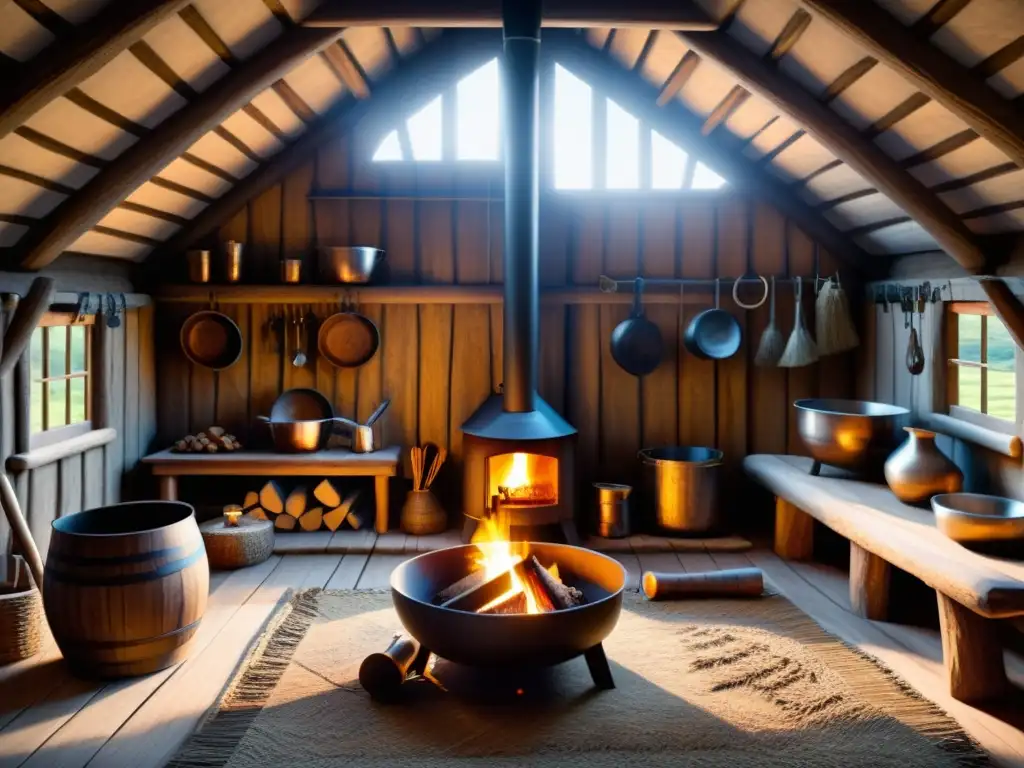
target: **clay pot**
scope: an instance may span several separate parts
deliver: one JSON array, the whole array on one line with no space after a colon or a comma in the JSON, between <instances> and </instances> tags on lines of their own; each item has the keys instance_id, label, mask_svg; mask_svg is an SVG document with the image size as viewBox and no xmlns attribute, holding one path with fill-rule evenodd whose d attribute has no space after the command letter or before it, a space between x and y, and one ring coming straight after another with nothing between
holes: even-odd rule
<instances>
[{"instance_id":1,"label":"clay pot","mask_svg":"<svg viewBox=\"0 0 1024 768\"><path fill-rule=\"evenodd\" d=\"M963 482L963 474L955 464L941 452L935 443L936 433L912 427L904 427L910 437L885 461L884 472L887 483L898 499L909 504L919 504L927 502L934 494L960 492Z\"/></svg>"}]
</instances>

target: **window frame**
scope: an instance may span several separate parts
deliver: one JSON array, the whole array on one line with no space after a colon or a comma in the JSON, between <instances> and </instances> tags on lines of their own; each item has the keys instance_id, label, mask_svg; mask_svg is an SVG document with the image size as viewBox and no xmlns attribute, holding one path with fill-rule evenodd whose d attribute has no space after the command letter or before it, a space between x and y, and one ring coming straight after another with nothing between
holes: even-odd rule
<instances>
[{"instance_id":1,"label":"window frame","mask_svg":"<svg viewBox=\"0 0 1024 768\"><path fill-rule=\"evenodd\" d=\"M68 328L79 326L85 328L85 372L70 373L71 345L67 346L65 354L65 374L57 376L48 376L49 358L49 331L43 333L42 366L42 378L34 380L30 372L27 408L31 419L32 399L36 388L42 388L43 429L29 434L29 451L43 448L92 432L94 427L96 389L94 378L96 367L96 345L92 330L96 327L96 315L88 315L78 319L74 313L47 311L40 320L36 329L57 327ZM65 398L66 415L70 413L71 388L69 383L76 378L83 378L85 382L85 399L86 417L84 421L46 429L49 401L48 383L59 381L67 382Z\"/></svg>"},{"instance_id":2,"label":"window frame","mask_svg":"<svg viewBox=\"0 0 1024 768\"><path fill-rule=\"evenodd\" d=\"M1014 344L1015 402L1015 421L1010 421L958 404L959 384L959 368L964 367L979 367L981 371L981 403L983 410L987 402L987 362L963 361L958 358L959 336L958 316L963 315L978 315L982 316L981 349L982 358L987 356L987 318L992 317L998 318L990 302L965 300L947 302L945 308L946 400L948 415L959 420L999 433L1020 436L1024 436L1024 353Z\"/></svg>"}]
</instances>

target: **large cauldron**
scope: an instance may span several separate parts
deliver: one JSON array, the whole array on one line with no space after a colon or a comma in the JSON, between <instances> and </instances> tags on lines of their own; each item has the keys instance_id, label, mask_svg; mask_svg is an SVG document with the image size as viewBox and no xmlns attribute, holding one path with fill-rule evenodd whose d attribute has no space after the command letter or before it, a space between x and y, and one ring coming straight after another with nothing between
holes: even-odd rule
<instances>
[{"instance_id":1,"label":"large cauldron","mask_svg":"<svg viewBox=\"0 0 1024 768\"><path fill-rule=\"evenodd\" d=\"M529 667L554 665L585 654L598 683L595 663L602 663L608 672L600 646L618 621L627 572L619 562L603 554L568 545L530 542L529 549L545 566L557 561L562 580L583 591L586 603L579 607L542 614L524 615L486 615L447 609L432 603L436 594L473 570L477 546L465 545L422 554L397 567L391 577L392 598L399 617L406 630L421 643L442 658L452 662L478 667Z\"/></svg>"},{"instance_id":2,"label":"large cauldron","mask_svg":"<svg viewBox=\"0 0 1024 768\"><path fill-rule=\"evenodd\" d=\"M872 475L879 474L886 459L901 442L903 428L911 422L909 409L890 404L842 399L804 399L795 401L798 433L815 462L812 473L816 475L823 463Z\"/></svg>"}]
</instances>

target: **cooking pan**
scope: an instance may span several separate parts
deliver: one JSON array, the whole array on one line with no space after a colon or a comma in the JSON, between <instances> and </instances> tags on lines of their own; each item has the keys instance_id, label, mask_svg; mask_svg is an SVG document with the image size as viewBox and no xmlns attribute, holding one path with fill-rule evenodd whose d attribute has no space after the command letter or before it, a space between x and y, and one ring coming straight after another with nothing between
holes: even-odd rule
<instances>
[{"instance_id":1,"label":"cooking pan","mask_svg":"<svg viewBox=\"0 0 1024 768\"><path fill-rule=\"evenodd\" d=\"M332 418L334 414L334 410L330 400L316 389L308 388L295 388L284 391L274 402L271 409L270 420L280 422L292 420L320 420Z\"/></svg>"},{"instance_id":2,"label":"cooking pan","mask_svg":"<svg viewBox=\"0 0 1024 768\"><path fill-rule=\"evenodd\" d=\"M738 322L731 314L720 308L720 280L715 279L715 307L701 312L692 319L684 334L684 345L691 354L702 359L727 359L738 351L742 341L742 331Z\"/></svg>"},{"instance_id":3,"label":"cooking pan","mask_svg":"<svg viewBox=\"0 0 1024 768\"><path fill-rule=\"evenodd\" d=\"M236 323L229 317L223 313L211 310L204 310L193 314L186 319L180 331L180 343L185 356L194 364L217 371L226 369L235 363L241 356L243 345L242 333Z\"/></svg>"},{"instance_id":4,"label":"cooking pan","mask_svg":"<svg viewBox=\"0 0 1024 768\"><path fill-rule=\"evenodd\" d=\"M329 316L320 326L317 339L318 351L329 363L339 368L357 368L368 362L377 352L380 342L379 330L369 318L355 311L342 311Z\"/></svg>"},{"instance_id":5,"label":"cooking pan","mask_svg":"<svg viewBox=\"0 0 1024 768\"><path fill-rule=\"evenodd\" d=\"M661 362L663 344L660 328L644 316L642 305L642 295L645 281L638 277L635 282L634 293L634 301L631 316L617 325L611 336L611 356L622 369L635 376L644 376L656 369Z\"/></svg>"},{"instance_id":6,"label":"cooking pan","mask_svg":"<svg viewBox=\"0 0 1024 768\"><path fill-rule=\"evenodd\" d=\"M585 603L577 607L543 614L491 615L466 612L435 605L433 601L438 592L474 570L479 551L476 545L465 545L424 553L401 564L393 571L390 582L393 602L400 621L408 632L438 656L454 663L480 667L551 666L578 656L599 645L613 630L619 617L626 572L620 563L598 552L562 544L529 542L528 549L545 567L556 561L564 582L584 592Z\"/></svg>"},{"instance_id":7,"label":"cooking pan","mask_svg":"<svg viewBox=\"0 0 1024 768\"><path fill-rule=\"evenodd\" d=\"M390 404L390 400L386 399L378 406L368 419L366 424L361 424L343 417L335 417L334 422L350 427L350 449L355 453L367 453L375 451L375 443L373 426Z\"/></svg>"},{"instance_id":8,"label":"cooking pan","mask_svg":"<svg viewBox=\"0 0 1024 768\"><path fill-rule=\"evenodd\" d=\"M323 449L326 445L334 423L343 420L334 418L320 419L277 420L262 416L257 416L259 420L268 424L276 451L286 453L311 452Z\"/></svg>"}]
</instances>

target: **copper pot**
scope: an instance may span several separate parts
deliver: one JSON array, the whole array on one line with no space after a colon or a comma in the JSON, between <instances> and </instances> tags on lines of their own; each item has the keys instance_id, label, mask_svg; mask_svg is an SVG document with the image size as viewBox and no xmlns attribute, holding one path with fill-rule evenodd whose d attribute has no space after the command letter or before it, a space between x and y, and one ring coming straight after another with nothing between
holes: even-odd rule
<instances>
[{"instance_id":1,"label":"copper pot","mask_svg":"<svg viewBox=\"0 0 1024 768\"><path fill-rule=\"evenodd\" d=\"M941 452L935 443L936 432L911 427L904 427L910 437L885 461L884 470L886 481L893 493L902 501L909 504L926 503L933 495L960 492L963 482L963 474L953 462Z\"/></svg>"}]
</instances>

